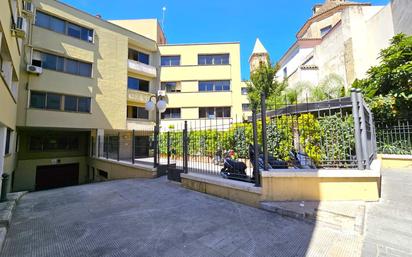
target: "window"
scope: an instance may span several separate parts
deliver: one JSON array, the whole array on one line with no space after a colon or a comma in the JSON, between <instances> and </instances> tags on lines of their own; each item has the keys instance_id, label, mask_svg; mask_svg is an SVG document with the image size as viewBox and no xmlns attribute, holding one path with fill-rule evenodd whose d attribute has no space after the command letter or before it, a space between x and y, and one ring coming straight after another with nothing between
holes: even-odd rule
<instances>
[{"instance_id":1,"label":"window","mask_svg":"<svg viewBox=\"0 0 412 257\"><path fill-rule=\"evenodd\" d=\"M129 49L128 52L128 59L137 61L142 63L149 64L149 55L135 50L133 49Z\"/></svg>"},{"instance_id":2,"label":"window","mask_svg":"<svg viewBox=\"0 0 412 257\"><path fill-rule=\"evenodd\" d=\"M330 24L329 26L327 26L321 29L320 34L321 32L321 37L322 37L330 31L332 27Z\"/></svg>"},{"instance_id":3,"label":"window","mask_svg":"<svg viewBox=\"0 0 412 257\"><path fill-rule=\"evenodd\" d=\"M198 90L201 91L230 91L230 82L229 80L226 80L222 81L199 81L198 86Z\"/></svg>"},{"instance_id":4,"label":"window","mask_svg":"<svg viewBox=\"0 0 412 257\"><path fill-rule=\"evenodd\" d=\"M47 98L46 105L46 109L55 110L60 110L61 106L61 95L58 94L48 93L47 94L46 100Z\"/></svg>"},{"instance_id":5,"label":"window","mask_svg":"<svg viewBox=\"0 0 412 257\"><path fill-rule=\"evenodd\" d=\"M162 90L166 90L166 92L181 92L181 88L179 83L177 82L161 82L161 88Z\"/></svg>"},{"instance_id":6,"label":"window","mask_svg":"<svg viewBox=\"0 0 412 257\"><path fill-rule=\"evenodd\" d=\"M30 107L35 108L53 110L62 110L62 105L63 105L63 111L79 112L90 113L91 107L91 97L84 97L65 95L43 92L31 91L30 96ZM64 102L64 106L62 103Z\"/></svg>"},{"instance_id":7,"label":"window","mask_svg":"<svg viewBox=\"0 0 412 257\"><path fill-rule=\"evenodd\" d=\"M44 135L40 136L38 135L34 136L30 136L29 141L29 151L54 151L58 150L63 151L74 151L79 149L79 137L75 135L57 134L59 135Z\"/></svg>"},{"instance_id":8,"label":"window","mask_svg":"<svg viewBox=\"0 0 412 257\"><path fill-rule=\"evenodd\" d=\"M46 69L77 75L85 77L91 77L92 73L92 64L72 59L62 57L47 53L40 52L36 51L35 54L40 56L42 63L42 67ZM35 60L33 60L32 65L38 65Z\"/></svg>"},{"instance_id":9,"label":"window","mask_svg":"<svg viewBox=\"0 0 412 257\"><path fill-rule=\"evenodd\" d=\"M180 64L180 56L162 56L161 59L161 66L179 66Z\"/></svg>"},{"instance_id":10,"label":"window","mask_svg":"<svg viewBox=\"0 0 412 257\"><path fill-rule=\"evenodd\" d=\"M64 103L64 109L65 111L69 111L76 112L78 107L78 98L75 96L65 96Z\"/></svg>"},{"instance_id":11,"label":"window","mask_svg":"<svg viewBox=\"0 0 412 257\"><path fill-rule=\"evenodd\" d=\"M149 117L149 113L145 108L141 107L131 106L127 106L127 118L138 119L148 119Z\"/></svg>"},{"instance_id":12,"label":"window","mask_svg":"<svg viewBox=\"0 0 412 257\"><path fill-rule=\"evenodd\" d=\"M36 18L35 25L44 28L63 34L89 42L93 42L93 30L71 23L61 19L42 12L37 10L36 14Z\"/></svg>"},{"instance_id":13,"label":"window","mask_svg":"<svg viewBox=\"0 0 412 257\"><path fill-rule=\"evenodd\" d=\"M230 117L230 107L200 107L199 110L199 118L206 118L210 119L217 118L225 118Z\"/></svg>"},{"instance_id":14,"label":"window","mask_svg":"<svg viewBox=\"0 0 412 257\"><path fill-rule=\"evenodd\" d=\"M6 136L5 149L5 153L6 155L10 153L10 149L11 137L12 130L8 128L7 129Z\"/></svg>"},{"instance_id":15,"label":"window","mask_svg":"<svg viewBox=\"0 0 412 257\"><path fill-rule=\"evenodd\" d=\"M149 81L146 81L144 80L131 77L128 77L128 88L130 89L144 91L149 92Z\"/></svg>"},{"instance_id":16,"label":"window","mask_svg":"<svg viewBox=\"0 0 412 257\"><path fill-rule=\"evenodd\" d=\"M46 93L40 92L31 91L30 98L30 107L35 108L39 108L44 109L46 106Z\"/></svg>"},{"instance_id":17,"label":"window","mask_svg":"<svg viewBox=\"0 0 412 257\"><path fill-rule=\"evenodd\" d=\"M246 104L242 104L242 110L245 111L249 111L250 109L249 105L247 102Z\"/></svg>"},{"instance_id":18,"label":"window","mask_svg":"<svg viewBox=\"0 0 412 257\"><path fill-rule=\"evenodd\" d=\"M167 108L166 111L161 114L161 118L164 119L177 119L181 118L181 109L179 108Z\"/></svg>"},{"instance_id":19,"label":"window","mask_svg":"<svg viewBox=\"0 0 412 257\"><path fill-rule=\"evenodd\" d=\"M286 78L288 74L287 71L287 67L284 67L283 71L283 75L285 79Z\"/></svg>"},{"instance_id":20,"label":"window","mask_svg":"<svg viewBox=\"0 0 412 257\"><path fill-rule=\"evenodd\" d=\"M229 64L229 54L215 54L211 55L198 55L198 65L224 65Z\"/></svg>"},{"instance_id":21,"label":"window","mask_svg":"<svg viewBox=\"0 0 412 257\"><path fill-rule=\"evenodd\" d=\"M92 98L86 97L78 97L78 112L89 113L90 113L91 99Z\"/></svg>"},{"instance_id":22,"label":"window","mask_svg":"<svg viewBox=\"0 0 412 257\"><path fill-rule=\"evenodd\" d=\"M241 94L243 95L247 95L248 91L247 93L247 87L242 87L241 90Z\"/></svg>"},{"instance_id":23,"label":"window","mask_svg":"<svg viewBox=\"0 0 412 257\"><path fill-rule=\"evenodd\" d=\"M108 172L98 169L99 175L100 176L107 179L108 177Z\"/></svg>"}]
</instances>

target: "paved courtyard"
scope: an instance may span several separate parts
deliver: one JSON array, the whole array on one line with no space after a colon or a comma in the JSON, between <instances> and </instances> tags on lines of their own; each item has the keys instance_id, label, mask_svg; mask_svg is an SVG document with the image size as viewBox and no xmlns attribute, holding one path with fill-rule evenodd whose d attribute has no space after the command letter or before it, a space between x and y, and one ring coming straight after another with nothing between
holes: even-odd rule
<instances>
[{"instance_id":1,"label":"paved courtyard","mask_svg":"<svg viewBox=\"0 0 412 257\"><path fill-rule=\"evenodd\" d=\"M20 200L13 218L1 256L8 257L40 256L45 257L68 256L72 257L83 256L237 256L359 256L361 245L357 236L334 230L323 225L317 226L250 207L185 189L176 184L169 182L164 178L150 180L138 180L134 179L114 181L29 193Z\"/></svg>"},{"instance_id":2,"label":"paved courtyard","mask_svg":"<svg viewBox=\"0 0 412 257\"><path fill-rule=\"evenodd\" d=\"M362 256L367 257L412 257L412 169L406 170L389 170L382 171L383 180L382 181L382 197L379 203L369 203L367 207L365 241L363 248L363 252Z\"/></svg>"}]
</instances>

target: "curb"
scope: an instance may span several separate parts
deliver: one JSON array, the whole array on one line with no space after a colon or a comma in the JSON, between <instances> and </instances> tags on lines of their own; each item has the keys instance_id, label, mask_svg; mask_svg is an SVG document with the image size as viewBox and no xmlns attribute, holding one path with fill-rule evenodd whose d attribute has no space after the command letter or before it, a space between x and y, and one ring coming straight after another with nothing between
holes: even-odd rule
<instances>
[{"instance_id":1,"label":"curb","mask_svg":"<svg viewBox=\"0 0 412 257\"><path fill-rule=\"evenodd\" d=\"M10 225L13 214L13 213L18 202L27 192L28 191L21 191L23 192L8 193L7 196L7 201L3 202L0 203L0 253L3 248L3 247L6 237L7 232Z\"/></svg>"}]
</instances>

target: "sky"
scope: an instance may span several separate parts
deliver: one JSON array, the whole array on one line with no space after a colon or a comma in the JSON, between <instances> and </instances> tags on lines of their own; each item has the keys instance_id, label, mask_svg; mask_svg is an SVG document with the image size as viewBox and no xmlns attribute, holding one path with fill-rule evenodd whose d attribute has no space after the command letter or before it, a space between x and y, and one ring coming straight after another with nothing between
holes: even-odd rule
<instances>
[{"instance_id":1,"label":"sky","mask_svg":"<svg viewBox=\"0 0 412 257\"><path fill-rule=\"evenodd\" d=\"M241 63L242 79L247 79L249 75L249 67L248 60L253 48L257 36L268 51L273 62L279 60L285 52L296 40L296 33L305 22L312 14L312 6L325 0L114 0L61 0L61 1L94 15L99 14L106 20L123 19L133 19L156 18L162 21L162 8L166 6L164 28L168 43L240 42L241 52ZM359 2L367 2L377 6L387 4L389 0L355 0Z\"/></svg>"}]
</instances>

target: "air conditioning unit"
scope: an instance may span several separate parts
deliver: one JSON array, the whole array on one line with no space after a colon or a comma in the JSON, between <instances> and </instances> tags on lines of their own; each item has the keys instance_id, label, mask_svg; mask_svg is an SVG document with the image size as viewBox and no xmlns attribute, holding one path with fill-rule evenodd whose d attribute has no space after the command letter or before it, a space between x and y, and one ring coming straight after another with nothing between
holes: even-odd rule
<instances>
[{"instance_id":1,"label":"air conditioning unit","mask_svg":"<svg viewBox=\"0 0 412 257\"><path fill-rule=\"evenodd\" d=\"M27 72L34 74L41 74L42 72L42 67L37 66L29 64L28 66L27 64Z\"/></svg>"},{"instance_id":2,"label":"air conditioning unit","mask_svg":"<svg viewBox=\"0 0 412 257\"><path fill-rule=\"evenodd\" d=\"M161 96L166 96L166 91L164 90L158 90L158 94L156 95Z\"/></svg>"},{"instance_id":3,"label":"air conditioning unit","mask_svg":"<svg viewBox=\"0 0 412 257\"><path fill-rule=\"evenodd\" d=\"M32 2L28 1L24 1L23 4L23 11L28 14L32 14L30 15L34 14L34 4Z\"/></svg>"},{"instance_id":4,"label":"air conditioning unit","mask_svg":"<svg viewBox=\"0 0 412 257\"><path fill-rule=\"evenodd\" d=\"M17 16L17 21L15 25L14 32L15 30L15 35L18 37L25 37L25 36L27 29L27 22L25 18L20 16L18 18Z\"/></svg>"}]
</instances>

